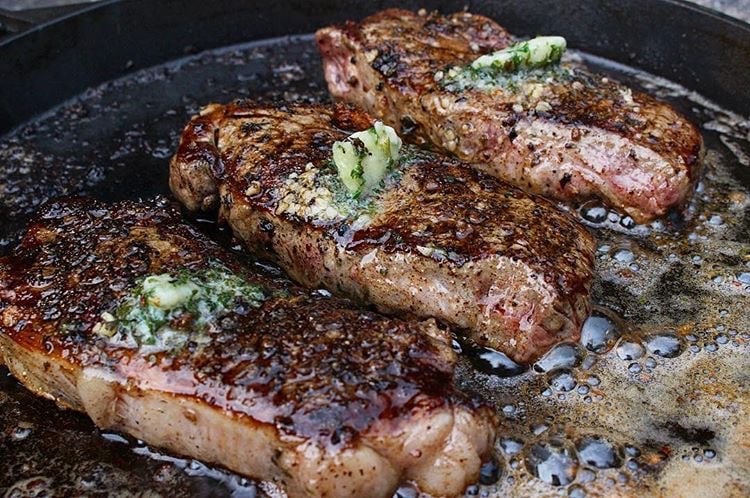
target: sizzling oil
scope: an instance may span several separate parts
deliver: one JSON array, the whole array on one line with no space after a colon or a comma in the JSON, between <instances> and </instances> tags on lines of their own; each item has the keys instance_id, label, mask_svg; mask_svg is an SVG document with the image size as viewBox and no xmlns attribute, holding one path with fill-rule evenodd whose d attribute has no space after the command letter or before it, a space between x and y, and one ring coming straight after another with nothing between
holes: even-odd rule
<instances>
[{"instance_id":1,"label":"sizzling oil","mask_svg":"<svg viewBox=\"0 0 750 498\"><path fill-rule=\"evenodd\" d=\"M598 241L595 312L585 325L580 343L558 346L529 369L522 368L495 352L460 343L463 357L458 376L460 384L495 404L502 423L493 459L484 465L479 483L466 489L467 496L548 495L564 496L685 494L724 496L750 495L750 395L748 343L750 335L750 122L672 83L603 60L585 57L593 66L672 102L702 127L707 151L704 172L688 211L643 227L595 202L572 208L595 233ZM237 47L199 55L137 73L90 90L0 139L0 253L12 246L30 213L45 199L66 193L85 193L109 200L166 194L167 163L185 123L204 103L247 97L293 101L325 101L326 95L318 56L310 37ZM0 387L0 490L5 495L146 492L168 496L260 496L280 494L269 483L255 483L204 465L162 455L136 441L97 431L85 417L63 411L23 390L3 372ZM230 246L229 238L206 223L200 223ZM405 485L398 496L416 496L416 492Z\"/></svg>"}]
</instances>

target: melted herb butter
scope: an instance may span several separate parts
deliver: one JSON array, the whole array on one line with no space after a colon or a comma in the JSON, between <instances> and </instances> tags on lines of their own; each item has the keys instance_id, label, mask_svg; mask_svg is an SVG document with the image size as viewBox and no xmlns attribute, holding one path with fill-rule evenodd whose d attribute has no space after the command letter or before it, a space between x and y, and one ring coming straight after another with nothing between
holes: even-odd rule
<instances>
[{"instance_id":1,"label":"melted herb butter","mask_svg":"<svg viewBox=\"0 0 750 498\"><path fill-rule=\"evenodd\" d=\"M276 207L275 213L297 216L306 220L328 222L347 218L347 212L340 207L335 201L336 193L327 182L322 181L323 172L312 164L308 162L303 173L299 174L293 173L285 180L284 185L275 192L280 199Z\"/></svg>"},{"instance_id":2,"label":"melted herb butter","mask_svg":"<svg viewBox=\"0 0 750 498\"><path fill-rule=\"evenodd\" d=\"M481 69L490 68L496 71L512 72L522 69L528 69L542 67L559 62L567 46L566 41L563 37L555 36L542 36L526 41L517 43L511 46L493 53L481 56L471 63L472 69Z\"/></svg>"},{"instance_id":3,"label":"melted herb butter","mask_svg":"<svg viewBox=\"0 0 750 498\"><path fill-rule=\"evenodd\" d=\"M553 65L537 68L524 69L511 72L499 71L491 67L487 67L476 69L469 65L465 67L456 66L444 72L439 72L435 77L444 89L451 92L460 92L473 89L482 90L488 90L501 88L511 92L515 92L531 85L547 84L559 82L568 82L576 76L573 68L557 65Z\"/></svg>"},{"instance_id":4,"label":"melted herb butter","mask_svg":"<svg viewBox=\"0 0 750 498\"><path fill-rule=\"evenodd\" d=\"M513 91L530 84L537 84L570 79L573 73L571 69L558 65L566 48L565 38L554 36L545 36L518 43L499 51L479 57L468 66L458 66L436 73L435 78L447 91L461 91L469 89L489 89L502 88Z\"/></svg>"},{"instance_id":5,"label":"melted herb butter","mask_svg":"<svg viewBox=\"0 0 750 498\"><path fill-rule=\"evenodd\" d=\"M303 173L290 175L281 188L277 190L277 195L280 199L276 208L276 214L286 214L298 216L308 221L326 224L334 221L357 220L362 221L375 214L379 196L400 182L405 170L416 157L412 148L405 145L399 153L398 158L392 162L381 177L369 187L368 196L352 196L350 190L341 182L336 164L331 160L319 167L308 162Z\"/></svg>"},{"instance_id":6,"label":"melted herb butter","mask_svg":"<svg viewBox=\"0 0 750 498\"><path fill-rule=\"evenodd\" d=\"M102 321L95 326L94 331L114 343L131 348L143 348L152 351L165 351L179 349L189 341L206 344L212 331L216 330L218 321L233 310L249 306L257 307L266 297L262 289L247 282L219 262L211 261L208 268L194 271L184 270L177 272L149 276L139 280L135 287L122 299L114 310L101 314Z\"/></svg>"}]
</instances>

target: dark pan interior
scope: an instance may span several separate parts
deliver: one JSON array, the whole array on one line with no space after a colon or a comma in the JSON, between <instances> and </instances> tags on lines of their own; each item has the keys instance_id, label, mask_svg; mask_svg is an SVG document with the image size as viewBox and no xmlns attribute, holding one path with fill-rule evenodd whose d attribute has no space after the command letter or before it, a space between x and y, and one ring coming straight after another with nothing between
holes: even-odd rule
<instances>
[{"instance_id":1,"label":"dark pan interior","mask_svg":"<svg viewBox=\"0 0 750 498\"><path fill-rule=\"evenodd\" d=\"M750 112L746 94L750 68L736 61L750 59L750 36L746 26L673 2L471 2L470 10L488 13L518 34L563 33L574 47L615 59L681 82L696 92L597 57L585 56L591 65L669 100L703 127L708 153L703 182L688 212L648 226L633 226L629 220L592 203L576 210L595 232L599 245L594 299L599 307L587 330L592 337L610 328L612 339L595 354L578 345L565 345L535 369L510 377L500 358L487 351L467 351L458 380L496 405L504 423L493 466L485 467L484 484L466 491L491 496L542 494L651 494L661 489L673 494L719 487L726 496L750 494L748 346L750 323L746 309L750 296L750 125L744 115ZM309 36L270 38L288 33L306 33L323 24L377 10L389 2L136 2L112 2L0 47L0 130L14 129L0 138L0 254L9 250L30 213L48 197L79 192L109 200L143 198L167 193L167 163L185 123L204 103L242 98L295 101L326 101L318 55ZM201 464L160 455L139 442L96 430L84 416L58 411L52 403L35 398L0 370L0 493L52 491L68 494L153 491L156 495L247 496L278 494L269 484L248 481ZM586 437L605 438L597 457L585 452ZM675 359L656 352L657 340L673 340ZM224 242L227 234L207 221L193 220ZM426 2L446 12L464 7L460 2ZM630 360L620 359L640 344L644 355ZM614 468L596 469L606 457L616 463ZM199 51L252 40L256 41L204 53ZM573 474L571 483L548 476Z\"/></svg>"}]
</instances>

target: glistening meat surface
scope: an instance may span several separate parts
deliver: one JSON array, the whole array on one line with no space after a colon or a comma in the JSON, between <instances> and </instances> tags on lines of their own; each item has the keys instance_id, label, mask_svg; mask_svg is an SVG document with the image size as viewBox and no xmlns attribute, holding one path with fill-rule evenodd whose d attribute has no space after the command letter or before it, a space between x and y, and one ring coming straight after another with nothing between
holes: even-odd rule
<instances>
[{"instance_id":1,"label":"glistening meat surface","mask_svg":"<svg viewBox=\"0 0 750 498\"><path fill-rule=\"evenodd\" d=\"M247 476L279 482L291 496L391 496L400 481L413 479L424 492L454 496L478 478L480 464L491 450L496 420L488 406L459 392L452 383L455 356L446 333L431 322L409 323L354 309L349 302L302 290L285 280L245 268L237 259L179 220L179 214L163 202L106 204L78 199L52 202L42 209L11 256L0 259L0 355L15 376L31 390L66 407L87 413L99 427L118 430L173 452L219 464ZM150 338L143 330L160 316L154 302L173 311Z\"/></svg>"},{"instance_id":2,"label":"glistening meat surface","mask_svg":"<svg viewBox=\"0 0 750 498\"><path fill-rule=\"evenodd\" d=\"M510 46L513 37L495 22L483 16L461 13L445 16L390 9L361 20L318 30L317 41L324 60L325 76L332 96L356 104L391 125L413 133L417 139L427 140L487 173L531 192L567 201L597 197L643 222L665 214L670 208L682 206L689 197L699 173L702 151L702 138L696 127L669 105L573 64L514 78L511 84L490 88L451 88L446 82L449 68L467 65L480 56Z\"/></svg>"},{"instance_id":3,"label":"glistening meat surface","mask_svg":"<svg viewBox=\"0 0 750 498\"><path fill-rule=\"evenodd\" d=\"M570 216L555 209L549 202L482 174L453 159L405 146L399 166L387 178L384 187L368 198L353 200L344 192L331 161L332 143L371 125L370 116L347 107L292 105L278 107L241 102L208 106L186 126L178 151L171 161L170 185L177 198L191 210L221 209L219 215L252 252L274 259L304 286L320 286L377 306L381 311L437 318L465 331L475 342L503 351L518 362L530 362L559 340L578 338L582 322L590 311L589 293L593 272L594 241L590 234Z\"/></svg>"}]
</instances>

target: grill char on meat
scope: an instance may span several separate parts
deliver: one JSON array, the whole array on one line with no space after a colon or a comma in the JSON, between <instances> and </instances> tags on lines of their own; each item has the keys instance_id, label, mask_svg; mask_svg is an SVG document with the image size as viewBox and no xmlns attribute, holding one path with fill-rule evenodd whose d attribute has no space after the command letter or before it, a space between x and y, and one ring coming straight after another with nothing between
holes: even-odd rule
<instances>
[{"instance_id":1,"label":"grill char on meat","mask_svg":"<svg viewBox=\"0 0 750 498\"><path fill-rule=\"evenodd\" d=\"M573 74L521 80L512 86L483 89L446 90L441 74L451 67L467 65L480 56L512 45L511 35L495 22L483 16L461 13L445 16L390 9L364 19L318 30L317 40L324 62L325 77L332 96L357 105L400 130L411 130L417 140L427 140L485 172L531 192L566 201L598 197L643 223L685 203L699 174L703 139L696 127L672 107L610 79L589 73L585 68L564 62Z\"/></svg>"},{"instance_id":2,"label":"grill char on meat","mask_svg":"<svg viewBox=\"0 0 750 498\"><path fill-rule=\"evenodd\" d=\"M391 496L400 480L414 480L425 492L455 496L478 477L481 460L489 454L494 436L495 416L484 404L457 391L452 379L455 359L447 333L430 321L409 323L352 308L349 302L300 289L285 280L245 268L237 259L179 220L179 213L161 201L107 205L87 199L53 201L41 210L13 255L0 259L0 352L12 373L32 391L56 401L60 406L86 412L99 427L118 430L173 452L216 463L251 477L273 480L283 485L291 496ZM145 275L203 269L216 261L263 290L267 297L257 308L238 304L223 317L207 342L191 343L172 351L153 353L115 343L95 332L104 311L109 311Z\"/></svg>"},{"instance_id":3,"label":"grill char on meat","mask_svg":"<svg viewBox=\"0 0 750 498\"><path fill-rule=\"evenodd\" d=\"M187 125L171 165L170 184L177 198L191 210L220 208L220 215L253 253L274 259L298 281L309 287L324 286L330 290L377 306L381 311L437 318L466 331L477 343L502 351L518 362L531 362L558 340L579 338L581 324L588 314L594 245L591 235L572 218L546 201L470 169L456 160L404 146L401 176L365 204L359 203L345 216L337 214L336 171L330 163L332 143L371 125L369 116L346 106L330 107L301 105L277 107L238 102L228 105L209 105ZM334 183L324 183L333 174Z\"/></svg>"}]
</instances>

